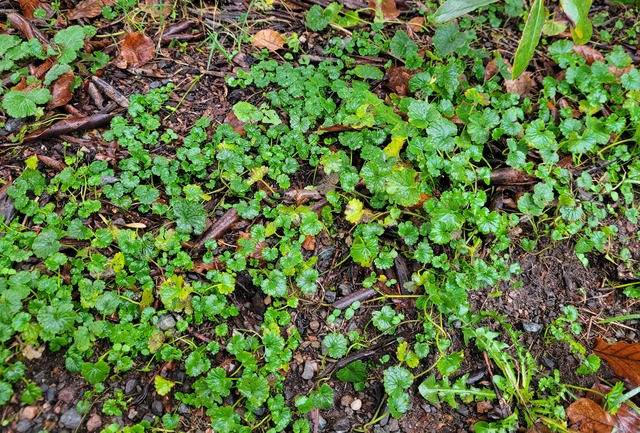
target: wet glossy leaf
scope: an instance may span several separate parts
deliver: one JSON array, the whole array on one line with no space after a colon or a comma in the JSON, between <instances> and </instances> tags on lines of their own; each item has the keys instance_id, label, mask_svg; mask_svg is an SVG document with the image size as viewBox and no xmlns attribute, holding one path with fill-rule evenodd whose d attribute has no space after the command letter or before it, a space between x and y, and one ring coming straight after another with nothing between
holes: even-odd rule
<instances>
[{"instance_id":1,"label":"wet glossy leaf","mask_svg":"<svg viewBox=\"0 0 640 433\"><path fill-rule=\"evenodd\" d=\"M154 58L154 54L155 46L151 38L141 33L135 33L127 34L121 47L120 55L115 62L116 66L122 69L130 67L138 68L144 65Z\"/></svg>"},{"instance_id":2,"label":"wet glossy leaf","mask_svg":"<svg viewBox=\"0 0 640 433\"><path fill-rule=\"evenodd\" d=\"M76 20L84 18L92 18L100 16L104 7L111 6L115 4L115 0L84 0L76 5L73 9L69 11L67 15L68 19L72 20Z\"/></svg>"},{"instance_id":3,"label":"wet glossy leaf","mask_svg":"<svg viewBox=\"0 0 640 433\"><path fill-rule=\"evenodd\" d=\"M624 341L620 341L614 344L610 345L598 337L596 346L593 350L597 355L606 360L619 377L629 380L636 386L640 386L640 343L628 343Z\"/></svg>"}]
</instances>

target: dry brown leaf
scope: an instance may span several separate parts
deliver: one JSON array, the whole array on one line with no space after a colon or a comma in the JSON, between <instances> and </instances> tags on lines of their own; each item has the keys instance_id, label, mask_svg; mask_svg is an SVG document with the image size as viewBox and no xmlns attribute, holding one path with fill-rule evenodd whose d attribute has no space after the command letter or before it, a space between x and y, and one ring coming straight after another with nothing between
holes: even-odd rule
<instances>
[{"instance_id":1,"label":"dry brown leaf","mask_svg":"<svg viewBox=\"0 0 640 433\"><path fill-rule=\"evenodd\" d=\"M240 121L237 117L233 112L229 112L226 116L224 120L224 124L229 124L233 128L235 132L239 133L242 137L246 135L245 127L247 123Z\"/></svg>"},{"instance_id":2,"label":"dry brown leaf","mask_svg":"<svg viewBox=\"0 0 640 433\"><path fill-rule=\"evenodd\" d=\"M58 171L63 171L68 166L63 162L45 155L38 154L36 155L38 159L38 160L48 167Z\"/></svg>"},{"instance_id":3,"label":"dry brown leaf","mask_svg":"<svg viewBox=\"0 0 640 433\"><path fill-rule=\"evenodd\" d=\"M595 62L598 61L604 62L605 60L603 55L597 50L588 46L584 45L574 45L573 49L575 53L585 58L588 65L590 65Z\"/></svg>"},{"instance_id":4,"label":"dry brown leaf","mask_svg":"<svg viewBox=\"0 0 640 433\"><path fill-rule=\"evenodd\" d=\"M369 7L376 10L376 12L381 12L383 17L388 20L397 18L401 14L397 8L395 0L383 0L378 3L377 0L369 0Z\"/></svg>"},{"instance_id":5,"label":"dry brown leaf","mask_svg":"<svg viewBox=\"0 0 640 433\"><path fill-rule=\"evenodd\" d=\"M315 236L307 235L305 238L304 242L302 244L302 248L306 250L307 251L314 251L316 247L316 238Z\"/></svg>"},{"instance_id":6,"label":"dry brown leaf","mask_svg":"<svg viewBox=\"0 0 640 433\"><path fill-rule=\"evenodd\" d=\"M535 82L533 78L533 73L525 71L519 77L514 80L505 80L504 85L506 93L514 93L519 95L523 97L531 96L533 90L535 86Z\"/></svg>"},{"instance_id":7,"label":"dry brown leaf","mask_svg":"<svg viewBox=\"0 0 640 433\"><path fill-rule=\"evenodd\" d=\"M72 86L75 80L75 76L73 71L68 71L58 77L51 87L52 99L47 108L51 109L65 105L72 99L73 95L72 90Z\"/></svg>"},{"instance_id":8,"label":"dry brown leaf","mask_svg":"<svg viewBox=\"0 0 640 433\"><path fill-rule=\"evenodd\" d=\"M409 86L409 81L412 75L405 67L399 67L393 66L388 69L387 74L388 80L386 86L393 92L400 96L406 96L408 92Z\"/></svg>"},{"instance_id":9,"label":"dry brown leaf","mask_svg":"<svg viewBox=\"0 0 640 433\"><path fill-rule=\"evenodd\" d=\"M37 359L41 358L43 353L45 349L45 346L36 347L30 344L25 346L22 350L22 355L26 358L30 360Z\"/></svg>"},{"instance_id":10,"label":"dry brown leaf","mask_svg":"<svg viewBox=\"0 0 640 433\"><path fill-rule=\"evenodd\" d=\"M490 79L496 75L498 71L498 67L494 59L493 59L489 61L485 67L484 77L484 81L486 81Z\"/></svg>"},{"instance_id":11,"label":"dry brown leaf","mask_svg":"<svg viewBox=\"0 0 640 433\"><path fill-rule=\"evenodd\" d=\"M20 8L22 12L24 17L28 19L34 19L34 11L39 8L43 8L44 5L38 0L19 0Z\"/></svg>"},{"instance_id":12,"label":"dry brown leaf","mask_svg":"<svg viewBox=\"0 0 640 433\"><path fill-rule=\"evenodd\" d=\"M264 29L259 31L253 35L253 46L260 48L266 48L268 51L273 52L284 47L285 41L283 37L277 31L270 29Z\"/></svg>"},{"instance_id":13,"label":"dry brown leaf","mask_svg":"<svg viewBox=\"0 0 640 433\"><path fill-rule=\"evenodd\" d=\"M125 37L120 54L115 63L118 68L124 69L130 67L139 68L154 58L154 43L149 37L141 33L128 33Z\"/></svg>"},{"instance_id":14,"label":"dry brown leaf","mask_svg":"<svg viewBox=\"0 0 640 433\"><path fill-rule=\"evenodd\" d=\"M617 375L622 378L628 380L636 387L640 386L640 343L635 343L631 344L624 341L620 341L612 345L607 344L604 340L598 338L596 346L593 350L598 356L606 360Z\"/></svg>"},{"instance_id":15,"label":"dry brown leaf","mask_svg":"<svg viewBox=\"0 0 640 433\"><path fill-rule=\"evenodd\" d=\"M167 18L171 14L172 10L172 3L167 0L161 0L163 1L155 0L146 0L140 5L140 9L155 18L159 18L161 14L163 18Z\"/></svg>"},{"instance_id":16,"label":"dry brown leaf","mask_svg":"<svg viewBox=\"0 0 640 433\"><path fill-rule=\"evenodd\" d=\"M103 7L111 6L115 4L115 0L84 0L78 4L68 13L67 17L71 20L76 20L84 18L93 18L101 15Z\"/></svg>"},{"instance_id":17,"label":"dry brown leaf","mask_svg":"<svg viewBox=\"0 0 640 433\"><path fill-rule=\"evenodd\" d=\"M407 22L407 24L410 30L417 33L418 32L423 29L424 25L424 17L414 17Z\"/></svg>"},{"instance_id":18,"label":"dry brown leaf","mask_svg":"<svg viewBox=\"0 0 640 433\"><path fill-rule=\"evenodd\" d=\"M547 427L539 422L535 423L528 429L526 433L552 433L552 431Z\"/></svg>"}]
</instances>

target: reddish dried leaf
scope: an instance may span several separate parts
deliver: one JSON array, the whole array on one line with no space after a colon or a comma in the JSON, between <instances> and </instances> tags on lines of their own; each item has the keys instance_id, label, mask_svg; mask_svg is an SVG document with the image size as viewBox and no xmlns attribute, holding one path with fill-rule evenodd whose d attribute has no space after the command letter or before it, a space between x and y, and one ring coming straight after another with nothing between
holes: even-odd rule
<instances>
[{"instance_id":1,"label":"reddish dried leaf","mask_svg":"<svg viewBox=\"0 0 640 433\"><path fill-rule=\"evenodd\" d=\"M620 433L640 433L640 414L626 403L621 405L615 416Z\"/></svg>"},{"instance_id":2,"label":"reddish dried leaf","mask_svg":"<svg viewBox=\"0 0 640 433\"><path fill-rule=\"evenodd\" d=\"M42 8L43 6L40 1L36 0L19 0L20 7L25 18L30 19L34 19L34 11L39 8Z\"/></svg>"},{"instance_id":3,"label":"reddish dried leaf","mask_svg":"<svg viewBox=\"0 0 640 433\"><path fill-rule=\"evenodd\" d=\"M49 109L51 109L62 106L68 103L73 97L72 88L75 78L73 71L68 71L63 74L53 83L51 87L52 99L48 106Z\"/></svg>"},{"instance_id":4,"label":"reddish dried leaf","mask_svg":"<svg viewBox=\"0 0 640 433\"><path fill-rule=\"evenodd\" d=\"M305 238L304 242L302 244L302 248L306 250L307 251L314 251L316 247L316 237L314 236L307 235Z\"/></svg>"},{"instance_id":5,"label":"reddish dried leaf","mask_svg":"<svg viewBox=\"0 0 640 433\"><path fill-rule=\"evenodd\" d=\"M16 13L10 13L6 15L12 26L22 33L27 39L31 39L36 38L44 43L48 43L45 36L37 29L30 22L21 15Z\"/></svg>"},{"instance_id":6,"label":"reddish dried leaf","mask_svg":"<svg viewBox=\"0 0 640 433\"><path fill-rule=\"evenodd\" d=\"M234 224L240 220L240 218L235 207L228 210L206 231L201 236L194 247L194 250L198 251L203 248L206 241L210 239L218 239L230 230Z\"/></svg>"},{"instance_id":7,"label":"reddish dried leaf","mask_svg":"<svg viewBox=\"0 0 640 433\"><path fill-rule=\"evenodd\" d=\"M119 56L115 63L117 67L124 69L128 67L139 68L154 58L154 43L149 37L141 33L130 33L126 35Z\"/></svg>"},{"instance_id":8,"label":"reddish dried leaf","mask_svg":"<svg viewBox=\"0 0 640 433\"><path fill-rule=\"evenodd\" d=\"M407 24L409 28L412 32L418 32L423 29L424 25L424 17L414 17L407 22Z\"/></svg>"},{"instance_id":9,"label":"reddish dried leaf","mask_svg":"<svg viewBox=\"0 0 640 433\"><path fill-rule=\"evenodd\" d=\"M537 178L528 175L524 172L510 167L504 167L492 170L490 177L490 181L491 185L507 185L528 184L537 182Z\"/></svg>"},{"instance_id":10,"label":"reddish dried leaf","mask_svg":"<svg viewBox=\"0 0 640 433\"><path fill-rule=\"evenodd\" d=\"M587 398L581 398L569 406L566 410L567 418L573 423L573 427L584 433L610 433L616 425L616 421L613 416L602 409L598 404Z\"/></svg>"},{"instance_id":11,"label":"reddish dried leaf","mask_svg":"<svg viewBox=\"0 0 640 433\"><path fill-rule=\"evenodd\" d=\"M41 80L45 77L46 74L52 66L53 66L54 62L51 58L46 58L43 63L36 67L30 67L31 73L33 76Z\"/></svg>"},{"instance_id":12,"label":"reddish dried leaf","mask_svg":"<svg viewBox=\"0 0 640 433\"><path fill-rule=\"evenodd\" d=\"M157 18L161 15L166 19L172 11L172 2L166 0L162 1L156 0L145 0L143 4L140 5L140 9L147 13L152 17Z\"/></svg>"},{"instance_id":13,"label":"reddish dried leaf","mask_svg":"<svg viewBox=\"0 0 640 433\"><path fill-rule=\"evenodd\" d=\"M270 29L263 29L253 35L253 46L260 48L265 48L271 52L277 51L279 49L283 48L286 42L282 36L277 31Z\"/></svg>"},{"instance_id":14,"label":"reddish dried leaf","mask_svg":"<svg viewBox=\"0 0 640 433\"><path fill-rule=\"evenodd\" d=\"M388 78L387 87L393 92L400 96L406 96L408 91L408 84L411 77L411 73L407 69L403 67L397 67L393 66L388 69L387 74Z\"/></svg>"},{"instance_id":15,"label":"reddish dried leaf","mask_svg":"<svg viewBox=\"0 0 640 433\"><path fill-rule=\"evenodd\" d=\"M63 171L68 166L63 162L47 156L45 155L37 154L37 157L39 161L40 161L48 167L58 171Z\"/></svg>"},{"instance_id":16,"label":"reddish dried leaf","mask_svg":"<svg viewBox=\"0 0 640 433\"><path fill-rule=\"evenodd\" d=\"M376 12L381 12L384 19L393 19L397 18L400 14L399 10L397 8L395 0L381 0L379 4L377 0L369 0L369 7L376 10Z\"/></svg>"},{"instance_id":17,"label":"reddish dried leaf","mask_svg":"<svg viewBox=\"0 0 640 433\"><path fill-rule=\"evenodd\" d=\"M490 79L496 75L498 71L498 68L496 64L494 58L487 63L487 64L485 68L484 76L484 80L486 81Z\"/></svg>"},{"instance_id":18,"label":"reddish dried leaf","mask_svg":"<svg viewBox=\"0 0 640 433\"><path fill-rule=\"evenodd\" d=\"M575 53L582 56L586 59L586 63L589 65L597 61L604 62L605 60L603 55L597 50L588 46L584 45L574 45L573 49Z\"/></svg>"},{"instance_id":19,"label":"reddish dried leaf","mask_svg":"<svg viewBox=\"0 0 640 433\"><path fill-rule=\"evenodd\" d=\"M102 9L107 6L111 6L115 4L115 0L85 0L76 5L68 14L68 18L71 20L76 20L84 18L93 18L102 15Z\"/></svg>"},{"instance_id":20,"label":"reddish dried leaf","mask_svg":"<svg viewBox=\"0 0 640 433\"><path fill-rule=\"evenodd\" d=\"M515 93L521 96L526 97L531 95L533 90L535 86L535 82L533 78L533 74L530 72L523 72L519 77L514 80L505 80L504 85L507 93Z\"/></svg>"},{"instance_id":21,"label":"reddish dried leaf","mask_svg":"<svg viewBox=\"0 0 640 433\"><path fill-rule=\"evenodd\" d=\"M242 136L246 135L246 133L245 129L246 123L241 121L237 118L233 112L229 112L225 118L224 121L225 124L228 124L233 127L234 131L238 133Z\"/></svg>"},{"instance_id":22,"label":"reddish dried leaf","mask_svg":"<svg viewBox=\"0 0 640 433\"><path fill-rule=\"evenodd\" d=\"M593 350L598 356L606 360L618 376L631 382L635 387L640 386L640 343L635 343L631 344L624 341L620 341L612 345L607 344L604 340L598 338L596 346Z\"/></svg>"}]
</instances>

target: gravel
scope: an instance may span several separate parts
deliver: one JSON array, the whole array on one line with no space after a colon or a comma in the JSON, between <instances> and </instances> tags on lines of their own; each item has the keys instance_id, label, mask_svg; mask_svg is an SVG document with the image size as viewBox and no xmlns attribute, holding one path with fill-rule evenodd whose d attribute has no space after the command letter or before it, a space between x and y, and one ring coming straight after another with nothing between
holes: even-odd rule
<instances>
[{"instance_id":1,"label":"gravel","mask_svg":"<svg viewBox=\"0 0 640 433\"><path fill-rule=\"evenodd\" d=\"M312 379L317 369L317 364L315 361L311 361L307 360L304 365L304 369L302 375L301 375L303 379L308 380Z\"/></svg>"},{"instance_id":2,"label":"gravel","mask_svg":"<svg viewBox=\"0 0 640 433\"><path fill-rule=\"evenodd\" d=\"M164 412L164 408L162 402L163 401L156 400L152 403L151 407L151 411L154 415L161 416L162 416Z\"/></svg>"},{"instance_id":3,"label":"gravel","mask_svg":"<svg viewBox=\"0 0 640 433\"><path fill-rule=\"evenodd\" d=\"M157 325L158 328L163 331L166 331L175 327L176 323L176 321L173 316L174 315L168 314L163 314L159 319Z\"/></svg>"},{"instance_id":4,"label":"gravel","mask_svg":"<svg viewBox=\"0 0 640 433\"><path fill-rule=\"evenodd\" d=\"M61 416L60 421L63 425L65 427L70 429L74 429L78 427L82 421L82 416L73 408L72 408Z\"/></svg>"}]
</instances>

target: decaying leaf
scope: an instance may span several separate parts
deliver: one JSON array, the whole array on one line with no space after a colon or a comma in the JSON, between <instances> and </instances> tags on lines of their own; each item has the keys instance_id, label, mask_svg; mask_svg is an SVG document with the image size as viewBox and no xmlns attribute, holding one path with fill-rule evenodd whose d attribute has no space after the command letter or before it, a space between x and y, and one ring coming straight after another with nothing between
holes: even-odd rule
<instances>
[{"instance_id":1,"label":"decaying leaf","mask_svg":"<svg viewBox=\"0 0 640 433\"><path fill-rule=\"evenodd\" d=\"M584 45L574 45L573 49L575 53L585 58L587 65L590 65L596 61L605 62L604 56L597 50L591 47Z\"/></svg>"},{"instance_id":2,"label":"decaying leaf","mask_svg":"<svg viewBox=\"0 0 640 433\"><path fill-rule=\"evenodd\" d=\"M58 160L45 155L37 154L37 157L39 161L40 161L48 167L58 171L60 171L64 170L67 166L64 162Z\"/></svg>"},{"instance_id":3,"label":"decaying leaf","mask_svg":"<svg viewBox=\"0 0 640 433\"><path fill-rule=\"evenodd\" d=\"M628 343L624 341L620 341L612 345L607 344L604 340L598 338L596 346L593 350L598 356L606 360L617 375L624 379L629 380L635 387L640 386L640 343Z\"/></svg>"},{"instance_id":4,"label":"decaying leaf","mask_svg":"<svg viewBox=\"0 0 640 433\"><path fill-rule=\"evenodd\" d=\"M578 431L585 433L610 433L614 431L618 433L638 433L640 430L640 415L627 404L622 404L614 416L605 411L602 407L592 400L587 398L581 398L569 406L566 410L567 416L573 425L572 427Z\"/></svg>"},{"instance_id":5,"label":"decaying leaf","mask_svg":"<svg viewBox=\"0 0 640 433\"><path fill-rule=\"evenodd\" d=\"M536 423L535 423L528 429L526 433L552 433L552 431L547 427L543 424L542 424L538 422Z\"/></svg>"},{"instance_id":6,"label":"decaying leaf","mask_svg":"<svg viewBox=\"0 0 640 433\"><path fill-rule=\"evenodd\" d=\"M407 22L407 25L411 31L416 33L423 29L424 25L424 17L419 16L421 17L415 17L411 19Z\"/></svg>"},{"instance_id":7,"label":"decaying leaf","mask_svg":"<svg viewBox=\"0 0 640 433\"><path fill-rule=\"evenodd\" d=\"M381 13L385 20L394 19L396 18L401 14L397 8L395 0L382 0L379 2L376 0L369 0L369 7L377 11L375 13Z\"/></svg>"},{"instance_id":8,"label":"decaying leaf","mask_svg":"<svg viewBox=\"0 0 640 433\"><path fill-rule=\"evenodd\" d=\"M63 74L53 83L51 87L52 99L47 107L50 109L66 105L73 97L72 86L74 84L75 78L73 71L68 71Z\"/></svg>"},{"instance_id":9,"label":"decaying leaf","mask_svg":"<svg viewBox=\"0 0 640 433\"><path fill-rule=\"evenodd\" d=\"M140 9L155 18L161 17L167 18L171 14L172 10L172 3L168 0L144 0L140 5Z\"/></svg>"},{"instance_id":10,"label":"decaying leaf","mask_svg":"<svg viewBox=\"0 0 640 433\"><path fill-rule=\"evenodd\" d=\"M406 68L402 67L397 67L393 66L388 69L387 74L388 80L386 86L393 92L400 96L406 96L408 91L408 84L410 79L412 75Z\"/></svg>"},{"instance_id":11,"label":"decaying leaf","mask_svg":"<svg viewBox=\"0 0 640 433\"><path fill-rule=\"evenodd\" d=\"M485 82L486 81L490 79L495 76L498 72L498 67L494 59L491 59L487 64L485 67L484 78Z\"/></svg>"},{"instance_id":12,"label":"decaying leaf","mask_svg":"<svg viewBox=\"0 0 640 433\"><path fill-rule=\"evenodd\" d=\"M533 90L535 86L535 82L533 78L533 73L525 71L514 80L505 80L504 85L506 93L514 93L519 95L525 97L531 96Z\"/></svg>"},{"instance_id":13,"label":"decaying leaf","mask_svg":"<svg viewBox=\"0 0 640 433\"><path fill-rule=\"evenodd\" d=\"M115 0L84 0L76 5L67 15L68 19L72 20L76 20L84 18L93 18L102 15L102 9L107 6L111 6L115 4Z\"/></svg>"},{"instance_id":14,"label":"decaying leaf","mask_svg":"<svg viewBox=\"0 0 640 433\"><path fill-rule=\"evenodd\" d=\"M307 235L305 238L304 242L302 244L302 248L306 250L307 251L314 251L316 247L316 238L315 236Z\"/></svg>"},{"instance_id":15,"label":"decaying leaf","mask_svg":"<svg viewBox=\"0 0 640 433\"><path fill-rule=\"evenodd\" d=\"M154 58L154 43L149 37L141 33L128 33L124 40L119 57L117 58L115 63L118 68L124 69L128 67L132 67L137 68L142 66Z\"/></svg>"},{"instance_id":16,"label":"decaying leaf","mask_svg":"<svg viewBox=\"0 0 640 433\"><path fill-rule=\"evenodd\" d=\"M42 8L43 6L39 0L19 0L20 8L25 18L30 19L34 19L34 11L39 8Z\"/></svg>"},{"instance_id":17,"label":"decaying leaf","mask_svg":"<svg viewBox=\"0 0 640 433\"><path fill-rule=\"evenodd\" d=\"M229 124L233 128L235 132L239 133L242 137L246 135L245 127L246 123L239 120L235 114L231 110L226 116L224 120L224 124Z\"/></svg>"},{"instance_id":18,"label":"decaying leaf","mask_svg":"<svg viewBox=\"0 0 640 433\"><path fill-rule=\"evenodd\" d=\"M284 47L285 43L286 43L283 37L277 31L270 29L264 29L259 31L253 35L253 46L260 48L266 48L268 51L273 52Z\"/></svg>"}]
</instances>

